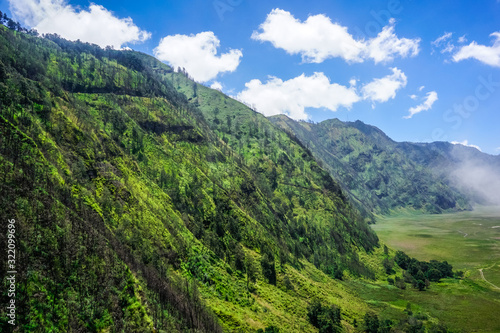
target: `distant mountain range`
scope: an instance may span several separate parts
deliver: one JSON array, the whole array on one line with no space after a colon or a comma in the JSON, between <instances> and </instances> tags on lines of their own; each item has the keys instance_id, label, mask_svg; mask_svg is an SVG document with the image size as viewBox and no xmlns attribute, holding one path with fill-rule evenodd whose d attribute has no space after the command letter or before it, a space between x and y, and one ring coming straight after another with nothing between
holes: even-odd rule
<instances>
[{"instance_id":1,"label":"distant mountain range","mask_svg":"<svg viewBox=\"0 0 500 333\"><path fill-rule=\"evenodd\" d=\"M445 211L470 209L472 204L500 204L498 192L500 185L500 156L494 156L483 153L474 148L444 142L424 143L395 142L379 129L359 121L351 122L343 122L337 119L328 120L318 123L295 121L282 114L268 118L276 125L295 136L303 144L311 150L313 154L340 184L360 209L369 212L385 214L400 208L408 208L433 213Z\"/></svg>"}]
</instances>

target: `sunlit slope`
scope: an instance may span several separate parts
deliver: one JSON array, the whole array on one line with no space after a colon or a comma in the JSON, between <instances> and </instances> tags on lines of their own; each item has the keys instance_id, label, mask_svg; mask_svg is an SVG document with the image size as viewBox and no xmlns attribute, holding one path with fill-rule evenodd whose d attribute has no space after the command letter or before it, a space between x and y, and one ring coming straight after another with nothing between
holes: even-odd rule
<instances>
[{"instance_id":1,"label":"sunlit slope","mask_svg":"<svg viewBox=\"0 0 500 333\"><path fill-rule=\"evenodd\" d=\"M181 74L173 74L170 68L145 55L128 51L103 50L93 45L69 42L54 36L42 39L0 27L0 131L1 214L17 220L19 260L18 324L25 331L107 331L144 332L156 329L167 332L194 330L205 332L237 329L248 331L274 324L284 330L308 332L316 330L307 319L307 305L314 296L343 307L343 323L348 327L356 318L360 320L368 308L358 297L344 292L334 277L374 277L381 272L381 258L370 253L378 244L377 237L347 200L337 183L316 162L309 151L286 133L275 128L267 119L216 91L196 85ZM199 100L179 93L175 82L166 79L170 74L184 82L185 92L196 87ZM8 298L4 288L1 295L3 302ZM2 326L7 317L1 309ZM5 231L0 243L6 245Z\"/></svg>"}]
</instances>

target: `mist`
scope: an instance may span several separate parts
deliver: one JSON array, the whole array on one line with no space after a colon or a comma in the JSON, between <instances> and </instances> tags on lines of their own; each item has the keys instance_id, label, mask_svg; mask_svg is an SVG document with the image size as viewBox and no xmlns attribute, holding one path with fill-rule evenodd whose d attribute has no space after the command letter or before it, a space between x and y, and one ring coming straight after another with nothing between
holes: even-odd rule
<instances>
[{"instance_id":1,"label":"mist","mask_svg":"<svg viewBox=\"0 0 500 333\"><path fill-rule=\"evenodd\" d=\"M484 155L488 157L482 158L475 153L464 154L464 152L457 149L453 154L458 162L451 172L450 177L452 184L462 191L468 194L475 203L486 205L493 205L500 206L500 157L496 156Z\"/></svg>"}]
</instances>

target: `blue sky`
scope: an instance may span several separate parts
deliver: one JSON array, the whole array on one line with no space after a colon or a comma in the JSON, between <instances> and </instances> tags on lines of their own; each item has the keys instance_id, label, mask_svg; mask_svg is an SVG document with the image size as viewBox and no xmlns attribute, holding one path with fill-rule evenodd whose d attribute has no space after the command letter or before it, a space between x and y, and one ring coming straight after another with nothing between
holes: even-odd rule
<instances>
[{"instance_id":1,"label":"blue sky","mask_svg":"<svg viewBox=\"0 0 500 333\"><path fill-rule=\"evenodd\" d=\"M353 121L358 119L378 127L396 141L449 141L478 146L482 151L492 154L500 154L500 1L418 1L412 0L352 1L297 1L223 0L163 1L99 0L93 2L77 0L0 0L0 9L27 26L36 28L41 32L55 32L69 39L79 39L105 46L109 44L117 48L127 47L153 55L168 63L185 68L197 80L244 101L266 115L285 113L297 119L320 121L330 118Z\"/></svg>"}]
</instances>

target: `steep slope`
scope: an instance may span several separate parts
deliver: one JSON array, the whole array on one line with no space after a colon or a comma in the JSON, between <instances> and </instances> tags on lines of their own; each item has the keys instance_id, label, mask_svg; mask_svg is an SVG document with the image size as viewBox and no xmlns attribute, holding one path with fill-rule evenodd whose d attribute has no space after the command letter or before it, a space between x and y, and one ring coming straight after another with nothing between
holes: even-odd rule
<instances>
[{"instance_id":1,"label":"steep slope","mask_svg":"<svg viewBox=\"0 0 500 333\"><path fill-rule=\"evenodd\" d=\"M2 215L16 222L17 267L17 324L21 331L52 331L181 332L187 331L218 332L228 330L252 331L273 324L287 331L315 332L305 313L311 297L318 296L344 307L343 325L350 325L367 310L366 304L347 294L333 279L345 276L374 277L381 272L381 258L368 254L378 246L377 237L349 202L328 173L319 167L309 151L294 138L273 126L267 119L226 96L195 83L151 57L136 52L105 50L93 45L69 42L56 36L39 38L0 27L0 186ZM0 309L2 331L9 329L6 309ZM7 249L6 224L2 224L0 245ZM10 300L5 287L1 292L2 305ZM8 270L2 265L0 273L3 278ZM321 288L331 291L326 297ZM7 260L3 250L2 263Z\"/></svg>"},{"instance_id":2,"label":"steep slope","mask_svg":"<svg viewBox=\"0 0 500 333\"><path fill-rule=\"evenodd\" d=\"M449 181L435 173L429 164L421 163L419 159L424 158L416 149L412 150L415 156L410 157L404 148L412 144L403 145L396 143L375 127L364 124L360 121L343 123L337 119L327 120L317 124L295 121L285 116L270 117L271 121L285 130L296 135L298 139L312 151L315 157L322 161L326 169L342 184L343 188L360 207L364 207L368 211L378 213L386 213L398 208L410 208L432 213L436 213L446 210L458 210L470 208L467 199L452 186Z\"/></svg>"}]
</instances>

